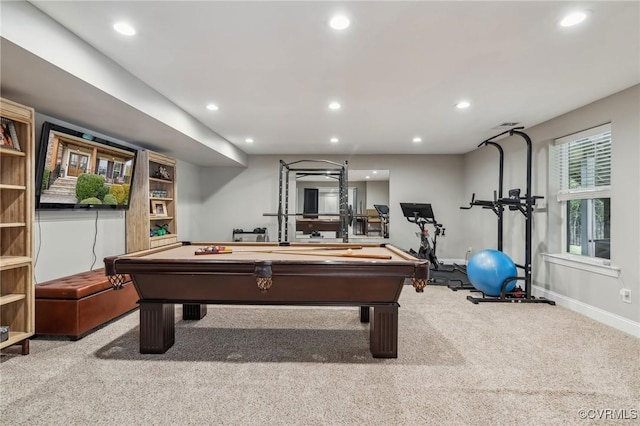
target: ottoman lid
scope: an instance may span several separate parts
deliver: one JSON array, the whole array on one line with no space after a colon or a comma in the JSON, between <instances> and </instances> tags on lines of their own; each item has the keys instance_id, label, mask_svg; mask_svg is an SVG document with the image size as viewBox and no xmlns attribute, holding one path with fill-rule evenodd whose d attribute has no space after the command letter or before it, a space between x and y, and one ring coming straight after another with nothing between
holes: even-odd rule
<instances>
[{"instance_id":1,"label":"ottoman lid","mask_svg":"<svg viewBox=\"0 0 640 426\"><path fill-rule=\"evenodd\" d=\"M103 269L98 269L52 280L35 285L35 294L36 298L59 299L80 299L107 289L111 288L112 286Z\"/></svg>"}]
</instances>

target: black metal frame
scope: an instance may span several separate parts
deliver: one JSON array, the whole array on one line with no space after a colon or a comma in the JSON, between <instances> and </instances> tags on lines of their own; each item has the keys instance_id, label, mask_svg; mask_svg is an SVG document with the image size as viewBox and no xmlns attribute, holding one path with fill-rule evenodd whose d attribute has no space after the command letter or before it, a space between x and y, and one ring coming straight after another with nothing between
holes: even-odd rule
<instances>
[{"instance_id":1,"label":"black metal frame","mask_svg":"<svg viewBox=\"0 0 640 426\"><path fill-rule=\"evenodd\" d=\"M525 216L525 265L515 265L524 270L524 277L509 277L502 283L500 297L488 297L484 295L480 297L467 296L468 300L475 304L483 302L545 303L555 305L554 301L544 298L535 298L532 294L532 251L533 209L537 200L544 197L531 195L532 187L532 142L530 137L522 131L523 127L516 127L494 136L480 143L478 147L489 145L496 147L500 154L499 195L492 202L476 200L472 197L470 208L474 205L479 205L485 208L491 208L498 216L498 250L502 251L503 214L505 205L511 210L518 210ZM520 197L519 190L509 191L509 198L503 198L503 182L504 152L501 146L493 140L506 134L520 136L525 142L527 146L526 157L526 194ZM509 283L516 280L524 281L524 293L520 290L507 293L506 288Z\"/></svg>"},{"instance_id":2,"label":"black metal frame","mask_svg":"<svg viewBox=\"0 0 640 426\"><path fill-rule=\"evenodd\" d=\"M466 275L466 267L457 264L447 265L441 264L437 257L437 237L441 235L444 237L446 229L442 223L438 223L433 212L432 206L428 203L400 203L403 214L408 221L417 225L420 230L420 246L416 257L429 260L431 270L447 273L461 272ZM462 281L459 286L451 284L452 281L459 281L446 278L434 277L430 277L428 281L430 285L443 285L447 286L453 290L468 288ZM432 238L424 228L428 224L434 226L434 232ZM474 287L469 286L470 289Z\"/></svg>"},{"instance_id":3,"label":"black metal frame","mask_svg":"<svg viewBox=\"0 0 640 426\"><path fill-rule=\"evenodd\" d=\"M488 146L493 146L499 151L499 168L498 187L497 194L494 190L494 201L484 200L476 200L474 192L469 206L460 207L460 209L468 210L475 206L479 206L484 209L488 209L492 211L496 214L498 222L497 227L497 250L503 251L503 228L504 206L496 201L503 198L504 164L504 151L502 146L491 140L505 134L504 132L499 135L497 135L480 143L477 147ZM449 284L449 288L454 291L461 290L473 290L476 288L469 283L460 282L459 284ZM466 266L463 271L466 273Z\"/></svg>"},{"instance_id":4,"label":"black metal frame","mask_svg":"<svg viewBox=\"0 0 640 426\"><path fill-rule=\"evenodd\" d=\"M327 160L300 160L288 163L280 159L279 172L279 202L277 214L278 220L278 242L289 241L289 228L288 224L289 210L289 172L295 172L297 176L326 176L338 180L339 198L340 233L342 236L342 242L348 242L348 230L350 214L348 204L348 160L341 164ZM321 163L335 166L335 168L296 168L290 167L301 163Z\"/></svg>"},{"instance_id":5,"label":"black metal frame","mask_svg":"<svg viewBox=\"0 0 640 426\"><path fill-rule=\"evenodd\" d=\"M504 153L503 148L497 143L490 140L505 134L503 133L480 143L477 147L488 146L493 146L499 151L499 178L497 196L494 190L494 201L480 200L475 200L475 192L472 196L472 199L468 207L460 207L460 209L470 209L474 206L480 206L483 208L492 210L498 216L497 239L497 249L502 252L503 246L503 220L504 206L496 201L503 198Z\"/></svg>"},{"instance_id":6,"label":"black metal frame","mask_svg":"<svg viewBox=\"0 0 640 426\"><path fill-rule=\"evenodd\" d=\"M433 213L431 204L427 203L400 203L403 214L408 221L417 225L420 230L420 245L417 257L429 260L432 268L437 270L440 265L436 255L437 243L437 237L440 235L445 236L445 229L442 224L437 222ZM425 226L428 224L434 226L434 236L429 240L430 236L427 229L425 232Z\"/></svg>"}]
</instances>

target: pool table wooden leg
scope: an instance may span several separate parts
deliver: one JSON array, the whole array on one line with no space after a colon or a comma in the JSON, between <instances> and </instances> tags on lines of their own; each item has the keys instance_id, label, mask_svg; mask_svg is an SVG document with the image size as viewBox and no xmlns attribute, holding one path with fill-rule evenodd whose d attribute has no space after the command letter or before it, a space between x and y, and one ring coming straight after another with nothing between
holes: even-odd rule
<instances>
[{"instance_id":1,"label":"pool table wooden leg","mask_svg":"<svg viewBox=\"0 0 640 426\"><path fill-rule=\"evenodd\" d=\"M368 306L361 306L360 309L360 321L363 323L368 323L370 320L370 307Z\"/></svg>"},{"instance_id":2,"label":"pool table wooden leg","mask_svg":"<svg viewBox=\"0 0 640 426\"><path fill-rule=\"evenodd\" d=\"M157 354L164 353L175 343L175 305L171 303L166 304L156 303L148 303L140 302L140 353Z\"/></svg>"},{"instance_id":3,"label":"pool table wooden leg","mask_svg":"<svg viewBox=\"0 0 640 426\"><path fill-rule=\"evenodd\" d=\"M374 358L397 358L398 334L398 304L384 306L374 306L373 315L373 320L370 326L370 350Z\"/></svg>"},{"instance_id":4,"label":"pool table wooden leg","mask_svg":"<svg viewBox=\"0 0 640 426\"><path fill-rule=\"evenodd\" d=\"M199 320L203 318L207 313L207 304L183 304L183 320Z\"/></svg>"}]
</instances>

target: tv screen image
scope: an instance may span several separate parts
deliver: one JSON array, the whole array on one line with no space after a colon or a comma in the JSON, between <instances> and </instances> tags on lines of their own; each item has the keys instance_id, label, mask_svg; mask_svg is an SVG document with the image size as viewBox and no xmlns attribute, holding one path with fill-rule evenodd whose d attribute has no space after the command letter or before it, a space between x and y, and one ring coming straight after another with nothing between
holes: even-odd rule
<instances>
[{"instance_id":1,"label":"tv screen image","mask_svg":"<svg viewBox=\"0 0 640 426\"><path fill-rule=\"evenodd\" d=\"M94 209L127 210L131 193L137 150L92 135L78 130L71 129L45 121L43 125L36 168L36 209Z\"/></svg>"}]
</instances>

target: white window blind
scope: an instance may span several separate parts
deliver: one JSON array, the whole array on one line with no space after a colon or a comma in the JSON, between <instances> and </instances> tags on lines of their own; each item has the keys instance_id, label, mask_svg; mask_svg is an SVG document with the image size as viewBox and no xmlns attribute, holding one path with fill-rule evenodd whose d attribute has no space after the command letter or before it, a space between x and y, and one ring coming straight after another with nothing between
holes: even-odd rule
<instances>
[{"instance_id":1,"label":"white window blind","mask_svg":"<svg viewBox=\"0 0 640 426\"><path fill-rule=\"evenodd\" d=\"M555 141L557 151L559 184L558 201L563 201L575 199L596 198L609 197L611 182L611 124L607 124L560 138Z\"/></svg>"}]
</instances>

